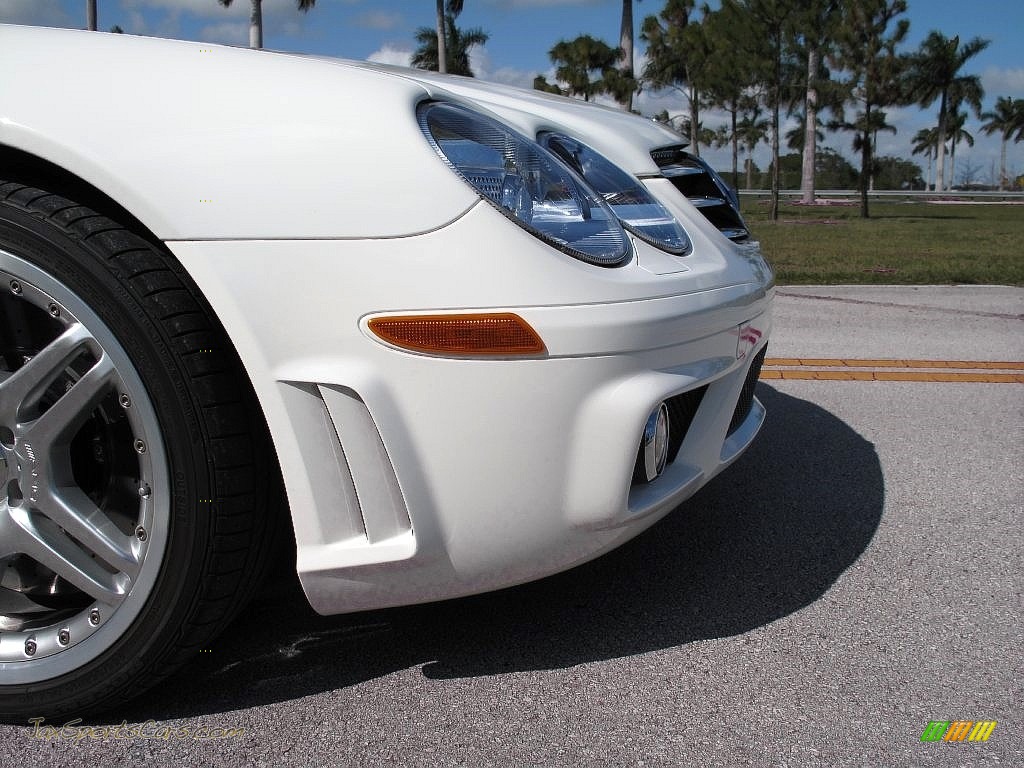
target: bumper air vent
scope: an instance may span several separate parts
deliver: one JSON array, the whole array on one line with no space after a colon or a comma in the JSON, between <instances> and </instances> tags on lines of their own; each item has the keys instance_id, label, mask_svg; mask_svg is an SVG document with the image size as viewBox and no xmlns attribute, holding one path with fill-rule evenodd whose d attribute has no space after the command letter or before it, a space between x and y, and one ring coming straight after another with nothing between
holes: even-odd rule
<instances>
[{"instance_id":1,"label":"bumper air vent","mask_svg":"<svg viewBox=\"0 0 1024 768\"><path fill-rule=\"evenodd\" d=\"M669 440L667 462L672 463L676 458L686 435L701 403L708 386L704 385L696 389L672 397L665 401L668 409L669 417Z\"/></svg>"},{"instance_id":2,"label":"bumper air vent","mask_svg":"<svg viewBox=\"0 0 1024 768\"><path fill-rule=\"evenodd\" d=\"M743 384L740 396L729 426L728 435L732 435L746 419L751 410L756 386L765 357L767 347L763 347L753 360L751 364Z\"/></svg>"}]
</instances>

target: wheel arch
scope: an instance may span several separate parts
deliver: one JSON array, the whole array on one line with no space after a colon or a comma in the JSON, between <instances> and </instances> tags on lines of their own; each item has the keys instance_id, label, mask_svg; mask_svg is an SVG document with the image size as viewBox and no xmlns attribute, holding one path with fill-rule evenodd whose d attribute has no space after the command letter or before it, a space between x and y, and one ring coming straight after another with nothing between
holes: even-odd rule
<instances>
[{"instance_id":1,"label":"wheel arch","mask_svg":"<svg viewBox=\"0 0 1024 768\"><path fill-rule=\"evenodd\" d=\"M110 218L155 245L161 246L161 242L154 232L127 207L91 181L59 164L33 153L8 144L0 143L0 177L61 195L88 207Z\"/></svg>"},{"instance_id":2,"label":"wheel arch","mask_svg":"<svg viewBox=\"0 0 1024 768\"><path fill-rule=\"evenodd\" d=\"M75 602L16 626L25 636L23 654L8 643L0 660L0 721L117 705L132 693L157 682L210 640L247 602L273 564L280 562L285 507L281 505L276 458L261 412L222 324L179 261L160 243L127 230L122 223L68 195L74 179L20 156L19 173L32 175L33 184L0 182L0 238L13 303L28 300L35 318L45 319L21 363L7 363L7 382L15 372L44 359L30 398L52 379L72 386L56 386L52 406L27 412L29 428L41 418L61 419L61 431L84 428L80 416L107 407L104 424L125 420L131 429L106 436L99 464L122 462L92 486L88 477L66 468L51 477L52 496L26 494L30 534L5 540L5 556L17 555L36 561L27 572L33 579L41 566L58 563L54 576L70 570L81 577L67 590ZM50 475L36 466L64 464L67 467L92 454L76 450L66 440L72 431L41 432L20 487ZM88 584L109 592L138 583L144 591L123 591L124 614L116 601L103 600ZM137 541L167 542L146 561L132 545ZM25 312L4 312L5 324L27 324ZM149 473L135 455L150 457L163 474ZM23 601L2 605L18 621ZM145 514L160 502L164 509L156 524ZM102 579L117 573L118 583L107 586ZM98 556L108 567L88 568Z\"/></svg>"},{"instance_id":3,"label":"wheel arch","mask_svg":"<svg viewBox=\"0 0 1024 768\"><path fill-rule=\"evenodd\" d=\"M189 271L159 237L127 207L98 186L74 172L56 163L32 153L7 144L0 143L0 179L15 182L61 196L111 219L163 252L173 263L181 277L188 281L194 294L205 306L218 325L223 338L239 361L238 372L248 386L254 402L261 405L247 366L241 356L217 309L207 297ZM281 507L278 511L268 506L268 513L279 514L294 537L292 516L283 486L278 485ZM267 444L273 452L275 446L266 416L260 406L258 427L262 428L268 437ZM280 462L276 454L270 458L280 474ZM294 545L290 553L294 562Z\"/></svg>"}]
</instances>

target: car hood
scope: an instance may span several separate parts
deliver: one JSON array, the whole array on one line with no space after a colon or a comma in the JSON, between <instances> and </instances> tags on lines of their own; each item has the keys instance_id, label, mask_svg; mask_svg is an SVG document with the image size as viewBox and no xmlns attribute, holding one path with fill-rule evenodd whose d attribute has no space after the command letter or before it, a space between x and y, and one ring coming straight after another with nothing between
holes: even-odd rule
<instances>
[{"instance_id":1,"label":"car hood","mask_svg":"<svg viewBox=\"0 0 1024 768\"><path fill-rule=\"evenodd\" d=\"M315 57L344 66L403 78L419 84L434 98L448 98L479 106L493 113L523 133L533 137L543 131L564 132L585 143L634 174L658 174L658 169L650 155L651 150L660 147L685 145L685 140L677 133L654 121L623 110L546 93L471 78L397 66L322 57Z\"/></svg>"}]
</instances>

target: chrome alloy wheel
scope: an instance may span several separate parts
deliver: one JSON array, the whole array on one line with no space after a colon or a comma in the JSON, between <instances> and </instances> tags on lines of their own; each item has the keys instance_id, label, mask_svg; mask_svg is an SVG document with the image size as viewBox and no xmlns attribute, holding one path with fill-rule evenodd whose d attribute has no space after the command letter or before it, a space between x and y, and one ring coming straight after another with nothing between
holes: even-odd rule
<instances>
[{"instance_id":1,"label":"chrome alloy wheel","mask_svg":"<svg viewBox=\"0 0 1024 768\"><path fill-rule=\"evenodd\" d=\"M41 268L0 249L0 673L6 683L23 684L50 679L79 668L112 647L138 617L156 581L167 545L170 510L169 472L159 423L141 378L122 344L84 299Z\"/></svg>"}]
</instances>

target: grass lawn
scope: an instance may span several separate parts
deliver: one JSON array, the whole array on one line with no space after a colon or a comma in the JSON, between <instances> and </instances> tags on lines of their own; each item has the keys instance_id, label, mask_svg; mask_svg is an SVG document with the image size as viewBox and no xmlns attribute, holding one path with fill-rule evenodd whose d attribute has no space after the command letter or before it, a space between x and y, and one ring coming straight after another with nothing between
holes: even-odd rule
<instances>
[{"instance_id":1,"label":"grass lawn","mask_svg":"<svg viewBox=\"0 0 1024 768\"><path fill-rule=\"evenodd\" d=\"M955 283L1024 285L1024 205L931 203L920 201L870 202L871 219L859 218L859 205L803 206L782 203L777 223L766 220L767 198L743 197L742 204L747 223L776 272L778 284L950 284Z\"/></svg>"}]
</instances>

